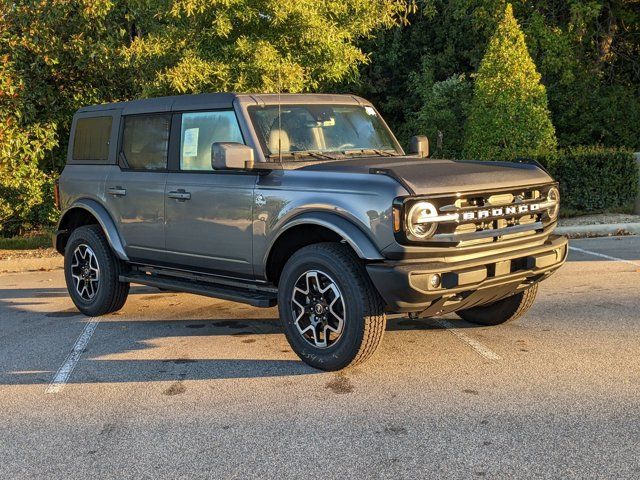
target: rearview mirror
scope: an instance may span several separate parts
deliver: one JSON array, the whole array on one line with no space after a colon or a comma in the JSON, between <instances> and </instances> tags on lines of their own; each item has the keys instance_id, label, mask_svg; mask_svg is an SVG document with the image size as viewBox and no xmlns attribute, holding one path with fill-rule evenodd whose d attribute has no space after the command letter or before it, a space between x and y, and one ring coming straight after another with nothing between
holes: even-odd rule
<instances>
[{"instance_id":1,"label":"rearview mirror","mask_svg":"<svg viewBox=\"0 0 640 480\"><path fill-rule=\"evenodd\" d=\"M417 156L421 158L425 158L429 156L429 139L425 136L413 136L410 141L410 153Z\"/></svg>"},{"instance_id":2,"label":"rearview mirror","mask_svg":"<svg viewBox=\"0 0 640 480\"><path fill-rule=\"evenodd\" d=\"M254 164L254 152L253 148L243 144L232 142L216 142L212 144L211 153L211 163L214 170L249 170L253 168Z\"/></svg>"}]
</instances>

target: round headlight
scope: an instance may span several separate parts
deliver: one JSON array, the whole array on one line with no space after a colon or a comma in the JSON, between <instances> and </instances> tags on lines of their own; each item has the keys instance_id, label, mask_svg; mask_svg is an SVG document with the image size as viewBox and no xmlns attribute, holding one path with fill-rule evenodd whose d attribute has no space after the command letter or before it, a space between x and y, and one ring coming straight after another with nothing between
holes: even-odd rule
<instances>
[{"instance_id":1,"label":"round headlight","mask_svg":"<svg viewBox=\"0 0 640 480\"><path fill-rule=\"evenodd\" d=\"M548 190L547 196L547 202L554 204L549 208L548 213L549 216L552 220L557 218L559 212L560 206L560 194L558 188L553 187Z\"/></svg>"},{"instance_id":2,"label":"round headlight","mask_svg":"<svg viewBox=\"0 0 640 480\"><path fill-rule=\"evenodd\" d=\"M431 237L435 232L437 227L437 223L432 223L430 219L439 216L436 207L432 204L428 202L418 202L413 205L410 208L407 215L407 227L410 234L419 239L425 239Z\"/></svg>"}]
</instances>

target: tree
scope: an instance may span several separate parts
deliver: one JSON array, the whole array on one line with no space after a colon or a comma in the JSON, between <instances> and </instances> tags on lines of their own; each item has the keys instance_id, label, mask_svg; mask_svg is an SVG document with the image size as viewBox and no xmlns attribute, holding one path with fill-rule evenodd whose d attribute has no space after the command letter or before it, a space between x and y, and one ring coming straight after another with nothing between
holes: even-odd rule
<instances>
[{"instance_id":1,"label":"tree","mask_svg":"<svg viewBox=\"0 0 640 480\"><path fill-rule=\"evenodd\" d=\"M469 82L469 74L477 70L487 41L496 24L496 14L503 5L502 0L417 0L418 8L407 15L407 23L400 27L377 32L375 36L362 42L363 51L370 52L371 61L363 65L359 76L354 84L345 86L344 90L355 91L374 102L380 109L392 128L404 136L428 130L414 130L421 124L431 130L431 126L424 123L430 121L424 114L426 102L431 104L430 93L434 83L445 82L454 77L459 79L463 74ZM458 94L458 89L446 89L442 94ZM451 135L446 135L445 144L451 147ZM453 104L458 98L449 98L446 103ZM460 130L466 121L466 114L461 120ZM431 137L433 146L436 139ZM459 156L461 150L454 153Z\"/></svg>"},{"instance_id":2,"label":"tree","mask_svg":"<svg viewBox=\"0 0 640 480\"><path fill-rule=\"evenodd\" d=\"M547 91L552 120L560 147L600 144L604 146L640 149L640 11L637 0L574 0L567 2L552 0L512 0L514 11L524 31L529 52L541 75ZM380 32L360 45L363 50L370 53L371 61L362 67L358 83L344 86L342 90L355 91L375 102L393 128L402 133L409 131L419 115L425 122L423 93L431 87L431 82L438 83L464 74L468 80L478 69L489 40L503 16L506 4L505 0L418 0L419 9L408 15L408 25ZM445 134L444 146L451 146ZM452 104L457 100L454 95L448 103ZM422 83L413 80L424 76Z\"/></svg>"},{"instance_id":3,"label":"tree","mask_svg":"<svg viewBox=\"0 0 640 480\"><path fill-rule=\"evenodd\" d=\"M536 0L536 8L525 10L527 44L548 88L549 100L560 146L599 145L640 149L640 9L636 0L585 0L566 2L552 2L548 0Z\"/></svg>"},{"instance_id":4,"label":"tree","mask_svg":"<svg viewBox=\"0 0 640 480\"><path fill-rule=\"evenodd\" d=\"M512 5L508 3L503 20L498 25L481 63L475 80L474 93L466 134L465 155L471 158L494 159L512 159L519 156L538 154L554 150L557 145L554 128L551 122L545 87L541 82L541 78L527 50L524 35L513 15Z\"/></svg>"},{"instance_id":5,"label":"tree","mask_svg":"<svg viewBox=\"0 0 640 480\"><path fill-rule=\"evenodd\" d=\"M432 70L429 65L425 65L422 71L411 76L410 87L420 101L420 107L415 113L408 115L406 120L397 131L402 141L406 142L412 135L427 135L431 142L431 155L436 158L460 158L464 144L464 128L473 93L472 83L463 75L454 75L442 81L434 82Z\"/></svg>"},{"instance_id":6,"label":"tree","mask_svg":"<svg viewBox=\"0 0 640 480\"><path fill-rule=\"evenodd\" d=\"M197 93L207 91L274 92L279 89L295 92L318 89L355 75L359 64L367 61L367 56L355 43L378 29L392 27L408 9L404 0L329 0L321 3L308 0L172 0L81 0L75 1L43 0L0 0L0 58L11 68L0 71L0 84L11 82L21 102L8 110L1 104L3 124L9 116L16 121L16 127L25 132L37 124L54 133L54 141L63 149L72 113L82 105L164 94ZM60 167L61 151L49 149L43 158L52 168Z\"/></svg>"},{"instance_id":7,"label":"tree","mask_svg":"<svg viewBox=\"0 0 640 480\"><path fill-rule=\"evenodd\" d=\"M212 0L173 0L170 9L158 8L146 17L146 23L137 25L138 32L126 52L142 83L141 90L146 94L181 93L207 91L275 92L279 89L292 92L315 90L355 76L358 66L368 59L356 44L357 40L367 37L375 30L393 26L408 6L401 0L331 0L320 2L305 0L238 0L227 2Z\"/></svg>"},{"instance_id":8,"label":"tree","mask_svg":"<svg viewBox=\"0 0 640 480\"><path fill-rule=\"evenodd\" d=\"M224 0L0 0L0 190L0 225L19 225L26 218L43 218L34 208L50 212L52 199L32 191L51 181L48 173L56 173L63 165L71 119L75 110L85 105L167 94L196 93L210 91L274 92L278 90L296 92L322 89L356 75L359 65L367 61L367 55L356 45L359 40L397 23L409 6L404 0ZM32 201L22 202L28 196Z\"/></svg>"}]
</instances>

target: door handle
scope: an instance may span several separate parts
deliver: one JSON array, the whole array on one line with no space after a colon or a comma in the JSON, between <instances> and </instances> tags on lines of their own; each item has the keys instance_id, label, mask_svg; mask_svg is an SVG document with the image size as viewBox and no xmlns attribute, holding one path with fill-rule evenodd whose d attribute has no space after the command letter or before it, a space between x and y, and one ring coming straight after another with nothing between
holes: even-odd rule
<instances>
[{"instance_id":1,"label":"door handle","mask_svg":"<svg viewBox=\"0 0 640 480\"><path fill-rule=\"evenodd\" d=\"M172 191L168 192L168 197L174 199L181 201L191 200L191 193L181 189L177 191Z\"/></svg>"},{"instance_id":2,"label":"door handle","mask_svg":"<svg viewBox=\"0 0 640 480\"><path fill-rule=\"evenodd\" d=\"M119 186L115 187L111 187L107 189L107 193L113 196L125 196L126 194L126 189L123 188Z\"/></svg>"}]
</instances>

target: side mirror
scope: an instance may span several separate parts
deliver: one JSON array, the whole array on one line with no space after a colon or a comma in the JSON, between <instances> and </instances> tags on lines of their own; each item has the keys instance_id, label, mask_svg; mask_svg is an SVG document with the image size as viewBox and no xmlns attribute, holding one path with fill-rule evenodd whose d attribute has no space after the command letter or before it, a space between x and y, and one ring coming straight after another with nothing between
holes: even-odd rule
<instances>
[{"instance_id":1,"label":"side mirror","mask_svg":"<svg viewBox=\"0 0 640 480\"><path fill-rule=\"evenodd\" d=\"M429 156L429 139L425 136L413 136L410 141L410 153L417 156L421 158L425 158Z\"/></svg>"},{"instance_id":2,"label":"side mirror","mask_svg":"<svg viewBox=\"0 0 640 480\"><path fill-rule=\"evenodd\" d=\"M214 170L249 170L253 168L254 164L254 152L253 148L243 144L232 142L216 142L212 144L211 153L211 163Z\"/></svg>"}]
</instances>

